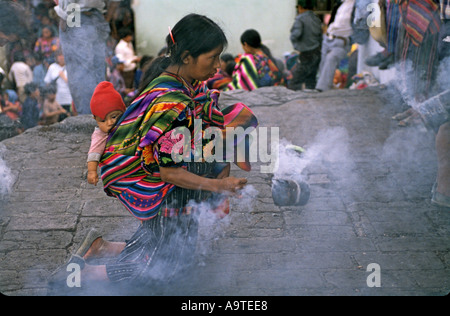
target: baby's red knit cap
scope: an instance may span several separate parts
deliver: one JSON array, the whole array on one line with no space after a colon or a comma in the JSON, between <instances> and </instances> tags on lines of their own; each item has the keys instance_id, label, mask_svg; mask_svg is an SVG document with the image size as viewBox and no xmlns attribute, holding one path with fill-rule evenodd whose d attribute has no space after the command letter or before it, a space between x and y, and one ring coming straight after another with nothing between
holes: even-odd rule
<instances>
[{"instance_id":1,"label":"baby's red knit cap","mask_svg":"<svg viewBox=\"0 0 450 316\"><path fill-rule=\"evenodd\" d=\"M121 95L115 90L111 82L104 81L104 82L99 83L95 90L91 99L90 106L92 114L104 120L108 113L119 110L125 112L126 108Z\"/></svg>"}]
</instances>

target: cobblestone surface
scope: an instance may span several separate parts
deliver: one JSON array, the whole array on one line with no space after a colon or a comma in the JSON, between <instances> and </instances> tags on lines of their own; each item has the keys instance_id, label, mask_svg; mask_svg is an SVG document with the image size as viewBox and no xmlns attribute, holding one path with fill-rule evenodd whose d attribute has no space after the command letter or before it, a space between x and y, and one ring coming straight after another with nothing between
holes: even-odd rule
<instances>
[{"instance_id":1,"label":"cobblestone surface","mask_svg":"<svg viewBox=\"0 0 450 316\"><path fill-rule=\"evenodd\" d=\"M69 295L123 294L172 295L446 295L450 288L450 210L431 206L430 192L436 176L436 158L433 134L420 125L404 128L398 127L390 118L404 107L396 93L378 88L360 91L341 90L318 94L307 94L280 88L265 88L252 92L239 91L222 94L222 105L244 102L255 111L262 127L278 127L282 145L288 143L305 147L304 155L281 161L277 172L297 170L311 186L311 198L307 205L300 207L279 207L274 204L271 195L271 180L274 174L260 172L263 161L254 164L250 174L233 167L233 175L247 177L255 195L253 200L234 200L231 215L218 223L202 223L198 248L198 264L181 279L167 284L140 289L118 288L74 289ZM87 185L85 161L94 122L90 116L79 116L50 127L39 127L0 143L0 155L14 178L11 193L0 200L0 292L7 295L60 295L47 290L47 280L50 273L69 258L90 228L95 227L102 232L105 239L121 242L131 237L139 223L114 199L106 196L100 186ZM381 287L369 287L372 270L366 271L371 262L380 266Z\"/></svg>"}]
</instances>

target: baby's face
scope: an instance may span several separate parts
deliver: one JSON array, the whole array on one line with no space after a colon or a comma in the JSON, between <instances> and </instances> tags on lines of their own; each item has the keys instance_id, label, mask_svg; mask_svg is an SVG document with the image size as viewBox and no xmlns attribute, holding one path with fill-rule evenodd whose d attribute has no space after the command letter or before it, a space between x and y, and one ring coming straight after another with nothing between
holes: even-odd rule
<instances>
[{"instance_id":1,"label":"baby's face","mask_svg":"<svg viewBox=\"0 0 450 316\"><path fill-rule=\"evenodd\" d=\"M114 111L107 114L104 120L96 116L94 116L101 131L105 133L109 133L116 123L119 118L123 113L122 111L118 110Z\"/></svg>"}]
</instances>

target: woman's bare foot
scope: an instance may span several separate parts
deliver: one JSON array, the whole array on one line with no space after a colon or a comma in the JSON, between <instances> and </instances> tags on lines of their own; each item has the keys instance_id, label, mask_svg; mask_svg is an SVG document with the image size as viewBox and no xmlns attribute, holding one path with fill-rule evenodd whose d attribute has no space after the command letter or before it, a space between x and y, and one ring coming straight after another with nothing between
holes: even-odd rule
<instances>
[{"instance_id":1,"label":"woman's bare foot","mask_svg":"<svg viewBox=\"0 0 450 316\"><path fill-rule=\"evenodd\" d=\"M411 108L409 108L409 109L401 113L399 113L392 117L393 120L401 121L407 118L413 114L414 110Z\"/></svg>"},{"instance_id":2,"label":"woman's bare foot","mask_svg":"<svg viewBox=\"0 0 450 316\"><path fill-rule=\"evenodd\" d=\"M392 117L393 120L395 120L399 121L398 126L403 127L404 127L417 124L421 121L420 116L413 108L409 108L409 109Z\"/></svg>"}]
</instances>

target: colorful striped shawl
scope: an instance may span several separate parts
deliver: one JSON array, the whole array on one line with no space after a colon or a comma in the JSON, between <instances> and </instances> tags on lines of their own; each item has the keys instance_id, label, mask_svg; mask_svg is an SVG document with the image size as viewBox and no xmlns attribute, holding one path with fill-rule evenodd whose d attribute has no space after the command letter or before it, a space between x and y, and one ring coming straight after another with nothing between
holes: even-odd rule
<instances>
[{"instance_id":1,"label":"colorful striped shawl","mask_svg":"<svg viewBox=\"0 0 450 316\"><path fill-rule=\"evenodd\" d=\"M221 90L227 87L227 85L233 80L230 76L220 69L215 75L214 77L207 80L207 85L209 89L214 89Z\"/></svg>"},{"instance_id":2,"label":"colorful striped shawl","mask_svg":"<svg viewBox=\"0 0 450 316\"><path fill-rule=\"evenodd\" d=\"M227 89L229 90L244 89L242 90L252 91L264 86L277 86L285 83L282 75L275 63L263 53L257 54L246 54L242 55L234 70L232 82L228 85Z\"/></svg>"},{"instance_id":3,"label":"colorful striped shawl","mask_svg":"<svg viewBox=\"0 0 450 316\"><path fill-rule=\"evenodd\" d=\"M156 78L147 88L128 108L111 133L107 143L105 151L100 161L101 175L105 191L108 195L117 197L134 216L141 220L151 219L159 213L161 204L168 193L174 189L174 185L161 181L158 164L154 158L156 153L152 147L160 136L169 131L176 120L181 117L187 117L189 125L194 124L193 119L202 119L205 126L216 126L223 128L224 118L217 105L219 92L215 90L207 90L204 83L199 82L193 87L174 75L166 75Z\"/></svg>"}]
</instances>

